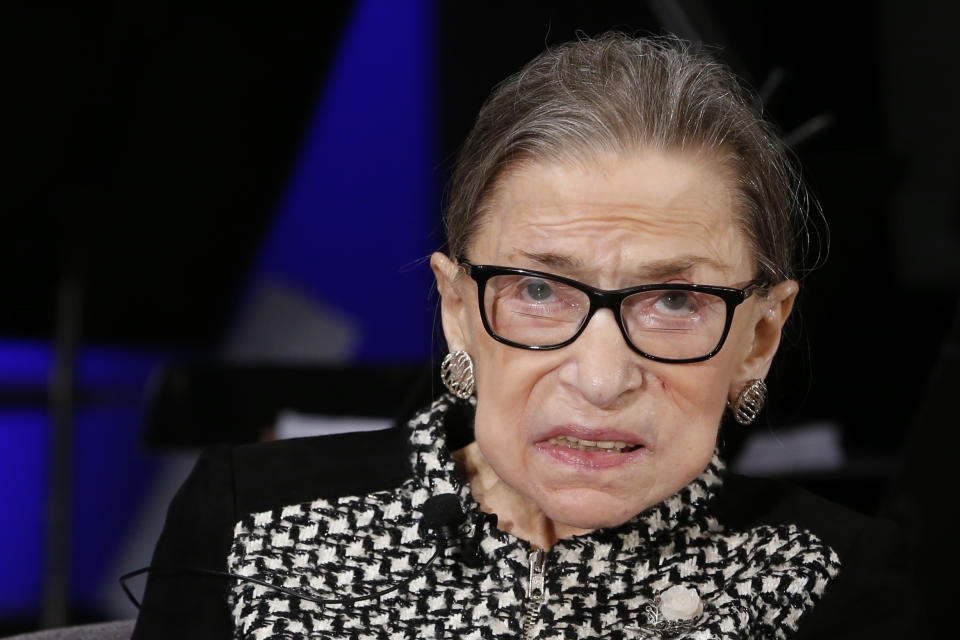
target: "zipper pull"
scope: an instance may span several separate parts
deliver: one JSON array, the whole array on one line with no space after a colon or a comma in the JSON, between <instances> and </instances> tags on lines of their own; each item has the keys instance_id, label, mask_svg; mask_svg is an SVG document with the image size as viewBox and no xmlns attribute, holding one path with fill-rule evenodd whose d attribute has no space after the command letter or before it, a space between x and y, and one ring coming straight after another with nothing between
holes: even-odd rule
<instances>
[{"instance_id":1,"label":"zipper pull","mask_svg":"<svg viewBox=\"0 0 960 640\"><path fill-rule=\"evenodd\" d=\"M527 589L527 599L542 602L545 598L545 565L546 553L540 549L532 550L528 555L529 571L529 577Z\"/></svg>"}]
</instances>

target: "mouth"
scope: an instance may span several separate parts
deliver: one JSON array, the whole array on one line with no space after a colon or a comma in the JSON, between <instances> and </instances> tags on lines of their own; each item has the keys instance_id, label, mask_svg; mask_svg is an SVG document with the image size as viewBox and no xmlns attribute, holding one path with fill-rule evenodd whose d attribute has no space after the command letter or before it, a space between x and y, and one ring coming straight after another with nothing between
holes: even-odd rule
<instances>
[{"instance_id":1,"label":"mouth","mask_svg":"<svg viewBox=\"0 0 960 640\"><path fill-rule=\"evenodd\" d=\"M552 445L572 449L585 452L597 452L621 454L630 452L642 448L642 445L629 443L624 441L602 440L591 440L579 438L568 435L553 436L546 441Z\"/></svg>"},{"instance_id":2,"label":"mouth","mask_svg":"<svg viewBox=\"0 0 960 640\"><path fill-rule=\"evenodd\" d=\"M582 471L611 469L634 463L650 453L645 442L640 441L634 433L620 429L596 429L567 425L556 429L551 433L544 434L544 439L537 444L537 449L549 459L566 466Z\"/></svg>"}]
</instances>

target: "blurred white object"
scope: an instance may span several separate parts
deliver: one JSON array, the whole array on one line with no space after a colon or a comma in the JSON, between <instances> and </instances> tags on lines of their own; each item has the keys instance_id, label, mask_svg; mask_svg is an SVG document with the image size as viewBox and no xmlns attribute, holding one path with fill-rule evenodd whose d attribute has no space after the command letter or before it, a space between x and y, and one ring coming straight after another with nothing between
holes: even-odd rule
<instances>
[{"instance_id":1,"label":"blurred white object","mask_svg":"<svg viewBox=\"0 0 960 640\"><path fill-rule=\"evenodd\" d=\"M222 357L229 362L279 362L288 363L303 362L310 363L343 361L353 352L359 342L360 335L356 322L293 285L276 279L263 279L253 285L250 296L240 312L222 350Z\"/></svg>"},{"instance_id":2,"label":"blurred white object","mask_svg":"<svg viewBox=\"0 0 960 640\"><path fill-rule=\"evenodd\" d=\"M828 422L813 423L775 432L754 432L747 440L733 467L734 472L756 476L769 476L789 473L838 470L843 467L845 461L839 425Z\"/></svg>"},{"instance_id":3,"label":"blurred white object","mask_svg":"<svg viewBox=\"0 0 960 640\"><path fill-rule=\"evenodd\" d=\"M375 431L388 429L395 423L391 418L378 418L347 416L330 416L306 414L289 411L283 411L278 415L276 423L276 439L283 439L364 431Z\"/></svg>"}]
</instances>

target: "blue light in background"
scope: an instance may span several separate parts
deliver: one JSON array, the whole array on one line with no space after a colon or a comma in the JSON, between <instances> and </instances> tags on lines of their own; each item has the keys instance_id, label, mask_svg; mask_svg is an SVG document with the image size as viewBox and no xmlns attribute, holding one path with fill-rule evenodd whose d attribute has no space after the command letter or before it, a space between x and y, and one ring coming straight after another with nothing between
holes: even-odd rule
<instances>
[{"instance_id":1,"label":"blue light in background","mask_svg":"<svg viewBox=\"0 0 960 640\"><path fill-rule=\"evenodd\" d=\"M153 350L91 345L82 348L78 354L76 379L79 390L124 390L128 393L140 393L145 382L163 354ZM45 391L53 366L53 350L50 343L37 340L0 339L0 389Z\"/></svg>"},{"instance_id":2,"label":"blue light in background","mask_svg":"<svg viewBox=\"0 0 960 640\"><path fill-rule=\"evenodd\" d=\"M33 340L0 340L0 388L18 388L37 387L41 388L45 386L49 375L51 360L50 346L45 342Z\"/></svg>"},{"instance_id":3,"label":"blue light in background","mask_svg":"<svg viewBox=\"0 0 960 640\"><path fill-rule=\"evenodd\" d=\"M0 617L38 608L41 601L43 585L44 508L50 425L46 411L39 409L0 409L0 486L0 509L4 515L0 535ZM5 361L6 351L0 350L0 361Z\"/></svg>"},{"instance_id":4,"label":"blue light in background","mask_svg":"<svg viewBox=\"0 0 960 640\"><path fill-rule=\"evenodd\" d=\"M433 0L359 0L344 33L296 167L250 280L275 279L287 282L352 321L359 338L350 358L358 361L423 360L429 355L434 302L428 298L432 280L425 258L439 245L439 193L435 183L435 163ZM93 403L78 407L75 423L74 492L71 595L75 603L96 609L95 597L118 546L155 471L155 462L140 451L139 438L150 372L168 355L148 350L96 347L81 349L77 371L78 392ZM32 615L39 611L42 595L44 516L51 423L45 406L0 409L0 508L5 515L0 540L0 616ZM54 358L48 342L0 340L0 390L42 398Z\"/></svg>"},{"instance_id":5,"label":"blue light in background","mask_svg":"<svg viewBox=\"0 0 960 640\"><path fill-rule=\"evenodd\" d=\"M157 464L140 450L139 441L148 383L152 371L165 357L162 353L113 347L91 346L80 350L77 366L78 399L89 393L94 403L77 407L74 424L73 490L71 568L71 600L96 610L95 598L107 568L154 473ZM39 341L0 340L0 391L31 394L17 407L0 409L0 513L5 513L4 525L0 530L0 616L32 615L39 611L42 599L46 529L45 519L51 422L47 408L41 404L54 359L50 344Z\"/></svg>"},{"instance_id":6,"label":"blue light in background","mask_svg":"<svg viewBox=\"0 0 960 640\"><path fill-rule=\"evenodd\" d=\"M359 333L358 345L350 357L356 360L424 360L428 356L431 332L430 272L423 259L439 245L439 236L430 238L439 221L439 200L435 182L433 0L363 0L357 3L342 39L300 157L253 276L253 281L267 277L287 282L350 319Z\"/></svg>"},{"instance_id":7,"label":"blue light in background","mask_svg":"<svg viewBox=\"0 0 960 640\"><path fill-rule=\"evenodd\" d=\"M135 402L125 405L82 409L77 412L75 423L74 475L75 485L72 514L71 599L77 605L93 611L98 610L103 584L115 584L116 576L105 575L113 565L114 554L120 549L131 525L139 510L144 492L157 469L158 461L141 450L140 442L143 406Z\"/></svg>"}]
</instances>

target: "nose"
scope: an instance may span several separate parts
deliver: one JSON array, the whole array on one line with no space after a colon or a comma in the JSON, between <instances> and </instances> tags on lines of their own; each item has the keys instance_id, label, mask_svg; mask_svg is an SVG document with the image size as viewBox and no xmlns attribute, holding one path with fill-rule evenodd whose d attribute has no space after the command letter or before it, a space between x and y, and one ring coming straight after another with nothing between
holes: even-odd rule
<instances>
[{"instance_id":1,"label":"nose","mask_svg":"<svg viewBox=\"0 0 960 640\"><path fill-rule=\"evenodd\" d=\"M574 343L565 348L570 350L567 360L559 370L561 382L596 407L605 409L614 407L642 385L643 372L639 362L640 358L630 348L624 338L613 314L609 309L600 309L590 320L588 325Z\"/></svg>"}]
</instances>

